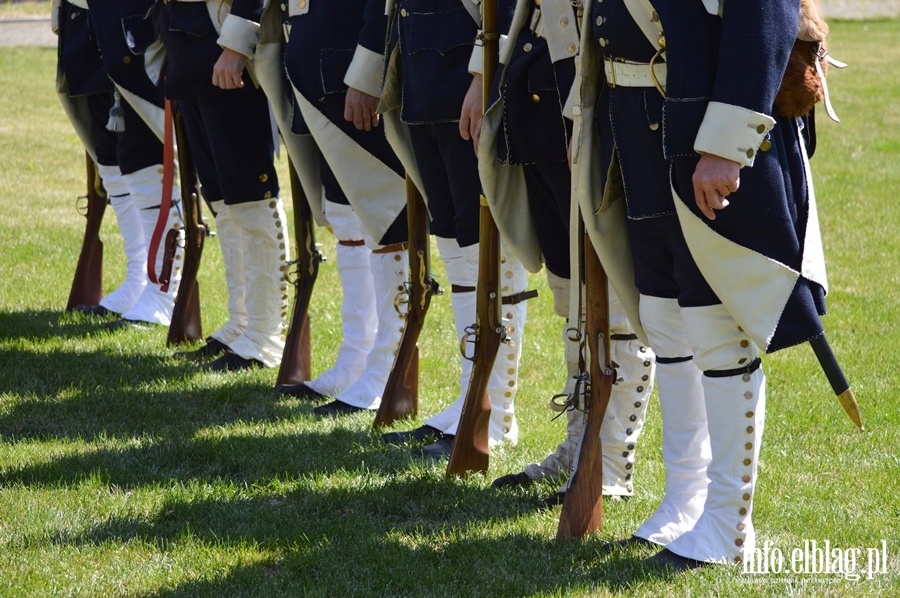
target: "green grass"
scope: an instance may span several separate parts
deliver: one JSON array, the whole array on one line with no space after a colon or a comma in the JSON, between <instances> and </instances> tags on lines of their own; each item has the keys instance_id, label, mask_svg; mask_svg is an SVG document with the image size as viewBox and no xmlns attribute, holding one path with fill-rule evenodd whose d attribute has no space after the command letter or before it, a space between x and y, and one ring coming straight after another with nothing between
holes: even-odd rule
<instances>
[{"instance_id":1,"label":"green grass","mask_svg":"<svg viewBox=\"0 0 900 598\"><path fill-rule=\"evenodd\" d=\"M447 481L442 468L413 461L402 448L380 445L366 414L335 422L315 420L308 404L275 395L272 370L226 375L203 374L173 356L162 330L105 332L91 319L62 313L84 225L73 204L84 186L83 152L53 93L54 49L0 49L0 157L0 241L0 571L0 595L155 596L233 595L590 596L622 593L636 596L900 595L897 480L900 476L900 359L896 350L900 214L898 81L890 74L900 59L900 20L832 23L832 53L852 66L828 79L841 125L819 120L819 150L813 161L830 278L828 333L861 403L868 433L857 434L837 405L808 347L798 347L767 358L769 406L755 514L759 535L787 552L809 538L845 548L889 545L889 574L859 581L791 575L750 578L728 567L664 578L642 567L640 552L601 554L602 541L627 536L655 507L663 488L658 407L652 403L638 461L635 498L606 505L604 531L579 543L554 540L559 511L540 507L552 485L507 493L491 491L488 480L539 459L561 439L561 421L551 422L546 400L561 388L564 375L560 331L542 275L531 278L543 296L530 304L517 408L521 442L492 456L489 477ZM435 299L423 337L422 414L431 414L456 396L457 369L447 296ZM339 343L338 282L332 261L323 265L312 308L316 372L327 367ZM215 238L207 244L200 281L205 331L212 331L226 319L221 255ZM110 216L104 226L107 289L125 275L121 241ZM335 255L329 233L318 230L326 254Z\"/></svg>"},{"instance_id":2,"label":"green grass","mask_svg":"<svg viewBox=\"0 0 900 598\"><path fill-rule=\"evenodd\" d=\"M51 11L51 2L44 0L21 0L17 1L5 0L0 0L0 19L8 19L32 17L44 17L49 18Z\"/></svg>"}]
</instances>

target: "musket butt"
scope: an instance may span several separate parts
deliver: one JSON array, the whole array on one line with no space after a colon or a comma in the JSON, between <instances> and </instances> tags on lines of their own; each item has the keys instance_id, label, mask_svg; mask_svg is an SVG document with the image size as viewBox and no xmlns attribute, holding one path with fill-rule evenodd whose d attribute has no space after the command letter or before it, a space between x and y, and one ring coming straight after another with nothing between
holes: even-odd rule
<instances>
[{"instance_id":1,"label":"musket butt","mask_svg":"<svg viewBox=\"0 0 900 598\"><path fill-rule=\"evenodd\" d=\"M852 391L853 390L849 388L837 396L837 397L841 405L853 423L856 425L860 432L864 432L865 430L862 423L861 414L858 404Z\"/></svg>"}]
</instances>

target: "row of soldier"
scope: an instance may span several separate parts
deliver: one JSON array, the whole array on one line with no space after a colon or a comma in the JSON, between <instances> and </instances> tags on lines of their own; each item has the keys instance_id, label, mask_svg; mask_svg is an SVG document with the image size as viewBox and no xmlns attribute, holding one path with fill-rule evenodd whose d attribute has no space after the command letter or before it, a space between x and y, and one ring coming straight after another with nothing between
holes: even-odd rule
<instances>
[{"instance_id":1,"label":"row of soldier","mask_svg":"<svg viewBox=\"0 0 900 598\"><path fill-rule=\"evenodd\" d=\"M230 319L190 355L214 371L278 366L283 351L287 288L284 273L290 247L274 161L277 125L317 221L333 231L342 290L342 342L333 366L309 381L278 387L281 393L324 401L314 412L334 417L378 408L405 324L393 301L408 279L407 175L427 199L431 231L446 269L457 339L475 322L479 248L479 196L484 193L502 235L502 310L510 348L500 351L488 381L490 443L517 441L514 401L528 293L525 272L545 269L566 347L566 397L578 397L583 351L578 330L584 318L577 246L578 208L611 280L611 357L618 375L601 432L604 495L632 496L634 453L655 376L662 410L666 495L658 509L623 545L661 546L656 562L680 568L739 561L753 548L752 501L764 417L765 381L758 353L795 345L819 334L825 284L800 119L773 114L772 105L797 27L798 2L772 0L765 11L716 1L600 0L587 6L567 0L501 0L501 71L482 110L481 2L460 0L287 0L281 4L250 0L64 0L59 10L61 97L101 175L125 240L128 274L124 284L85 312L120 315L120 321L168 324L177 290L177 264L166 290L147 281L146 271L164 267L154 243L163 185L164 96L177 101L207 203L213 212L224 259ZM459 398L414 430L384 434L384 442L419 444L423 455L436 459L450 456L471 372L471 362L462 358ZM584 418L569 399L566 438L543 462L495 480L497 488L565 477L572 465ZM725 72L748 51L759 63L735 77ZM165 228L178 227L177 191Z\"/></svg>"}]
</instances>

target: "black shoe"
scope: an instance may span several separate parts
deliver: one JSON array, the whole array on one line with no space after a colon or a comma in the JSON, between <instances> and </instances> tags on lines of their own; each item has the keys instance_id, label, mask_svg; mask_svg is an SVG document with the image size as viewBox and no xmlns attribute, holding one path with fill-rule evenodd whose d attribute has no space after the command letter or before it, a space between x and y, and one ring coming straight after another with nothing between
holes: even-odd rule
<instances>
[{"instance_id":1,"label":"black shoe","mask_svg":"<svg viewBox=\"0 0 900 598\"><path fill-rule=\"evenodd\" d=\"M507 488L526 487L533 484L534 480L528 476L525 472L518 472L520 473L509 474L496 478L491 485L492 488Z\"/></svg>"},{"instance_id":2,"label":"black shoe","mask_svg":"<svg viewBox=\"0 0 900 598\"><path fill-rule=\"evenodd\" d=\"M630 550L637 548L654 548L659 546L659 545L646 539L635 536L631 536L631 537L605 543L600 546L600 553L606 553L616 551Z\"/></svg>"},{"instance_id":3,"label":"black shoe","mask_svg":"<svg viewBox=\"0 0 900 598\"><path fill-rule=\"evenodd\" d=\"M217 358L228 351L227 345L211 337L206 339L206 344L199 348L193 351L186 351L176 352L175 355L186 359L198 361Z\"/></svg>"},{"instance_id":4,"label":"black shoe","mask_svg":"<svg viewBox=\"0 0 900 598\"><path fill-rule=\"evenodd\" d=\"M142 321L123 318L119 318L108 323L104 326L107 330L116 331L128 328L143 329L148 329L150 324L150 323Z\"/></svg>"},{"instance_id":5,"label":"black shoe","mask_svg":"<svg viewBox=\"0 0 900 598\"><path fill-rule=\"evenodd\" d=\"M79 305L73 308L73 311L87 315L102 317L113 316L117 316L118 314L100 305Z\"/></svg>"},{"instance_id":6,"label":"black shoe","mask_svg":"<svg viewBox=\"0 0 900 598\"><path fill-rule=\"evenodd\" d=\"M436 461L445 459L449 459L452 449L455 435L444 435L444 437L431 444L425 446L413 453L427 459Z\"/></svg>"},{"instance_id":7,"label":"black shoe","mask_svg":"<svg viewBox=\"0 0 900 598\"><path fill-rule=\"evenodd\" d=\"M304 383L298 384L287 384L277 385L275 388L276 391L283 395L296 397L309 400L315 401L327 399L328 397L312 389Z\"/></svg>"},{"instance_id":8,"label":"black shoe","mask_svg":"<svg viewBox=\"0 0 900 598\"><path fill-rule=\"evenodd\" d=\"M363 408L358 407L336 400L330 402L313 409L313 413L318 416L327 417L338 417L357 413L366 410Z\"/></svg>"},{"instance_id":9,"label":"black shoe","mask_svg":"<svg viewBox=\"0 0 900 598\"><path fill-rule=\"evenodd\" d=\"M544 499L543 503L546 508L551 508L557 506L562 505L565 497L566 493L565 491L559 491Z\"/></svg>"},{"instance_id":10,"label":"black shoe","mask_svg":"<svg viewBox=\"0 0 900 598\"><path fill-rule=\"evenodd\" d=\"M701 568L709 565L709 563L678 555L668 549L664 549L645 561L654 567L661 569L667 569L676 572L682 572Z\"/></svg>"},{"instance_id":11,"label":"black shoe","mask_svg":"<svg viewBox=\"0 0 900 598\"><path fill-rule=\"evenodd\" d=\"M392 432L383 434L380 439L382 443L398 445L413 442L417 442L421 443L430 442L435 442L445 437L444 433L433 427L428 425L424 425L412 430L399 432Z\"/></svg>"},{"instance_id":12,"label":"black shoe","mask_svg":"<svg viewBox=\"0 0 900 598\"><path fill-rule=\"evenodd\" d=\"M252 369L264 365L260 362L252 359L246 359L230 351L226 351L222 356L203 367L207 370L212 372L239 371Z\"/></svg>"}]
</instances>

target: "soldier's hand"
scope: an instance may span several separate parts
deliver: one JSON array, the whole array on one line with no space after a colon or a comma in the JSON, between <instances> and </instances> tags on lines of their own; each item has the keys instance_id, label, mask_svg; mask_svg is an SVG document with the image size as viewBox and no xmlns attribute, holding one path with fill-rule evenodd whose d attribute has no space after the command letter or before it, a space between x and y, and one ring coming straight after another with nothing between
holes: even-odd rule
<instances>
[{"instance_id":1,"label":"soldier's hand","mask_svg":"<svg viewBox=\"0 0 900 598\"><path fill-rule=\"evenodd\" d=\"M379 125L379 117L377 110L379 103L379 98L371 95L350 86L346 94L344 114L345 120L352 122L357 129L363 131L370 131Z\"/></svg>"},{"instance_id":2,"label":"soldier's hand","mask_svg":"<svg viewBox=\"0 0 900 598\"><path fill-rule=\"evenodd\" d=\"M692 178L695 200L700 210L708 219L712 220L716 218L715 211L725 209L729 204L728 195L738 190L740 182L740 165L736 162L711 154L705 154L701 158L696 167Z\"/></svg>"},{"instance_id":3,"label":"soldier's hand","mask_svg":"<svg viewBox=\"0 0 900 598\"><path fill-rule=\"evenodd\" d=\"M483 117L482 96L482 74L475 74L463 102L460 118L459 127L460 136L465 140L472 140L476 150L480 129L481 121Z\"/></svg>"},{"instance_id":4,"label":"soldier's hand","mask_svg":"<svg viewBox=\"0 0 900 598\"><path fill-rule=\"evenodd\" d=\"M247 61L247 57L240 53L225 47L213 68L212 84L217 87L226 90L238 89L244 87L244 82L242 76Z\"/></svg>"}]
</instances>

